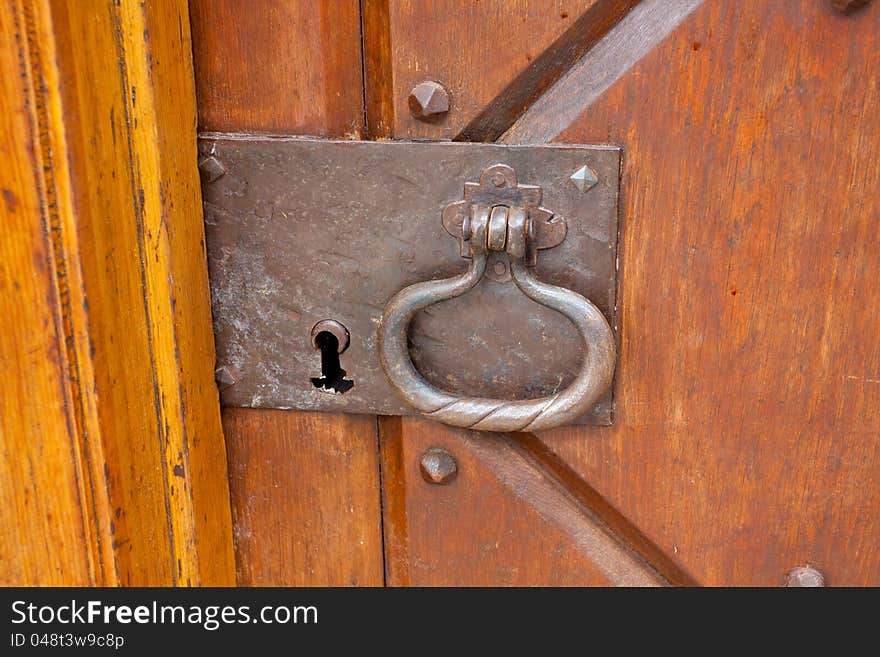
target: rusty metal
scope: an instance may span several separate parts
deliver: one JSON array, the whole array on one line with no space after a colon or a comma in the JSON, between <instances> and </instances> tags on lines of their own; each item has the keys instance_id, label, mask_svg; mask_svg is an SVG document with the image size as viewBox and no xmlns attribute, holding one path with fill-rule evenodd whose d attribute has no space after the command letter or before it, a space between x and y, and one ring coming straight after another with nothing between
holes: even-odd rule
<instances>
[{"instance_id":1,"label":"rusty metal","mask_svg":"<svg viewBox=\"0 0 880 657\"><path fill-rule=\"evenodd\" d=\"M408 100L409 109L413 117L423 121L433 121L443 117L449 110L449 98L448 93L442 85L433 81L424 81L415 86L410 93Z\"/></svg>"},{"instance_id":2,"label":"rusty metal","mask_svg":"<svg viewBox=\"0 0 880 657\"><path fill-rule=\"evenodd\" d=\"M212 155L208 155L199 159L198 166L201 180L205 183L211 183L218 179L226 173L226 169L222 163L217 158Z\"/></svg>"},{"instance_id":3,"label":"rusty metal","mask_svg":"<svg viewBox=\"0 0 880 657\"><path fill-rule=\"evenodd\" d=\"M798 567L791 570L786 577L786 587L822 587L826 586L824 577L821 572L811 567Z\"/></svg>"},{"instance_id":4,"label":"rusty metal","mask_svg":"<svg viewBox=\"0 0 880 657\"><path fill-rule=\"evenodd\" d=\"M228 368L224 366L215 370L215 380L220 390L225 389L234 385L236 381L235 378Z\"/></svg>"},{"instance_id":5,"label":"rusty metal","mask_svg":"<svg viewBox=\"0 0 880 657\"><path fill-rule=\"evenodd\" d=\"M446 485L456 478L458 470L457 463L454 457L448 452L441 448L432 448L423 453L420 459L420 471L423 479L430 484Z\"/></svg>"},{"instance_id":6,"label":"rusty metal","mask_svg":"<svg viewBox=\"0 0 880 657\"><path fill-rule=\"evenodd\" d=\"M583 165L570 176L570 180L580 191L585 192L590 190L599 182L596 173L586 165Z\"/></svg>"},{"instance_id":7,"label":"rusty metal","mask_svg":"<svg viewBox=\"0 0 880 657\"><path fill-rule=\"evenodd\" d=\"M539 185L523 185L518 183L517 173L507 164L497 164L483 169L478 182L465 182L464 187L464 200L454 202L443 208L442 215L443 226L449 234L458 239L460 255L465 258L470 257L467 229L474 219L473 214L479 207L491 213L493 207L516 207L524 209L528 216L531 231L527 261L528 266L536 266L538 250L556 247L565 239L567 228L565 220L541 206L543 191Z\"/></svg>"},{"instance_id":8,"label":"rusty metal","mask_svg":"<svg viewBox=\"0 0 880 657\"><path fill-rule=\"evenodd\" d=\"M527 254L537 252L530 248L531 236L542 234L535 227L535 217L523 207L471 205L469 226L458 237L469 245L471 263L466 273L453 277L416 283L403 289L390 300L384 311L379 329L379 358L390 384L406 402L425 416L450 425L480 430L505 432L543 430L570 423L584 415L609 388L614 371L615 344L612 330L602 313L585 297L564 288L543 283L534 277L527 263ZM577 377L560 392L531 400L513 400L462 395L448 392L426 381L413 365L407 346L408 328L415 314L437 303L465 295L482 279L486 269L488 253L492 251L506 251L515 283L521 292L537 303L560 312L574 324L581 337L585 354ZM493 180L499 169L497 165L484 170L480 180ZM537 208L537 220L547 224L553 215L543 208ZM512 188L517 184L513 168L507 167L507 180ZM540 348L529 356L536 361L543 360L544 350ZM540 187L534 187L529 197L540 202ZM488 197L486 203L496 203L499 199Z\"/></svg>"},{"instance_id":9,"label":"rusty metal","mask_svg":"<svg viewBox=\"0 0 880 657\"><path fill-rule=\"evenodd\" d=\"M615 328L616 296L617 195L620 152L615 147L547 146L502 146L491 144L376 142L344 142L285 138L203 135L199 152L215 156L227 168L224 176L202 186L218 366L235 373L235 384L221 391L223 405L397 415L414 413L387 382L379 363L376 332L384 307L397 291L419 281L454 276L464 269L459 249L440 221L444 208L461 200L464 182L477 180L485 169L500 162L514 169L520 180L542 189L540 203L508 207L551 208L556 213L542 239L552 240L563 216L568 234L555 248L542 251L534 277L588 297ZM526 298L512 278L505 251L487 254L487 274L469 293L416 314L409 329L409 353L417 370L432 385L467 396L525 399L555 394L574 381L581 367L582 340L573 324L561 314ZM338 359L353 387L336 395L315 387L310 379L322 375L322 355L313 348L311 332L316 323L329 317L341 322L350 332L350 346ZM609 390L578 423L608 424L611 418L612 396ZM568 178L585 164L598 174L599 183L585 195ZM489 179L492 193L520 194L505 175L502 188Z\"/></svg>"},{"instance_id":10,"label":"rusty metal","mask_svg":"<svg viewBox=\"0 0 880 657\"><path fill-rule=\"evenodd\" d=\"M330 319L325 319L316 323L310 331L312 347L317 350L321 347L317 343L316 339L320 333L325 332L332 334L337 340L338 345L337 352L339 355L346 351L350 343L350 334L346 327L338 321Z\"/></svg>"}]
</instances>

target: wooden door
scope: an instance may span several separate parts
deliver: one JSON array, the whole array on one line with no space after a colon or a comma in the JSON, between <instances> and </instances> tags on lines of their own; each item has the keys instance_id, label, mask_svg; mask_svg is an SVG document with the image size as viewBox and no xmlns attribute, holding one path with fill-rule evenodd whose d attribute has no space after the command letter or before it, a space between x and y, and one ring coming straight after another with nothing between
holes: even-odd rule
<instances>
[{"instance_id":1,"label":"wooden door","mask_svg":"<svg viewBox=\"0 0 880 657\"><path fill-rule=\"evenodd\" d=\"M880 3L854 0L238 0L98 1L14 0L0 7L2 240L0 264L0 360L5 376L0 393L1 584L141 584L346 585L780 585L795 568L811 567L831 586L880 584L880 442L880 287L880 202L873 188L880 177ZM201 131L306 135L351 139L448 139L510 143L610 143L622 146L618 310L620 334L613 425L510 435L455 430L423 419L227 408L218 413L196 158L196 123ZM412 115L409 92L425 79L444 86L450 111L427 122ZM443 485L426 481L419 465L428 449L444 449L456 464Z\"/></svg>"},{"instance_id":2,"label":"wooden door","mask_svg":"<svg viewBox=\"0 0 880 657\"><path fill-rule=\"evenodd\" d=\"M880 339L878 335L880 204L872 188L880 175L880 3L844 11L823 0L559 0L282 2L263 0L257 8L230 0L191 1L200 129L376 139L447 139L520 143L612 143L623 147L619 289L621 336L612 427L571 427L537 434L499 435L456 430L422 419L363 417L226 409L223 416L228 446L239 579L242 584L379 584L401 585L636 584L780 585L793 567L813 566L832 585L880 585L880 486L873 474L880 463ZM409 90L426 79L441 83L450 95L450 110L437 121L418 121L408 109ZM438 446L457 460L457 478L445 485L428 484L419 474L420 455Z\"/></svg>"},{"instance_id":3,"label":"wooden door","mask_svg":"<svg viewBox=\"0 0 880 657\"><path fill-rule=\"evenodd\" d=\"M880 6L841 16L824 2L640 2L503 131L502 142L611 142L624 146L620 301L622 332L614 426L609 429L570 429L507 440L541 463L548 478L559 481L586 506L608 503L683 572L699 584L771 585L781 583L790 567L813 565L833 584L877 583L878 493L870 474L876 467L878 342L874 339L878 205L866 193L877 172L877 41ZM537 532L533 528L507 543L512 553L498 555L506 570L488 574L479 548L437 536L438 514L406 504L387 524L406 524L400 582L449 581L450 571L431 577L414 567L416 563L443 564L451 543L473 570L455 569L452 581L532 582L535 567L512 570ZM427 423L404 421L383 436L384 453L400 452L406 502L426 493L409 473L417 451L440 440L462 442L454 433ZM402 94L415 75L443 77L460 62L460 50L450 50L448 65L431 41L412 38L424 54L395 53L392 36L391 63ZM472 79L491 80L498 64L484 53L448 83L456 90ZM509 49L534 62L542 55L531 32ZM467 33L490 20L457 21L467 43L491 41L490 36ZM536 493L515 499L517 513L530 513L543 498ZM455 510L472 509L489 527L494 523L461 492ZM393 136L405 135L406 116L396 115ZM574 19L582 9L559 8L559 21ZM547 553L536 546L524 561L531 564ZM571 545L581 530L577 525L561 542ZM542 3L541 24L554 17ZM392 13L391 25L399 25L406 13Z\"/></svg>"},{"instance_id":4,"label":"wooden door","mask_svg":"<svg viewBox=\"0 0 880 657\"><path fill-rule=\"evenodd\" d=\"M794 568L811 567L830 585L880 585L880 330L880 202L874 188L880 176L880 3L861 0L223 0L67 3L50 0L15 0L0 8L3 131L0 162L5 227L0 270L2 384L0 584L199 584L292 585L780 585ZM611 143L625 149L621 178L618 300L620 338L613 425L510 435L455 430L423 419L226 408L218 414L196 163L196 123L199 131L304 135L350 139L447 139L512 143ZM426 79L444 86L450 111L428 122L412 116L409 91ZM445 450L455 461L455 476L441 485L421 476L421 457L431 448Z\"/></svg>"}]
</instances>

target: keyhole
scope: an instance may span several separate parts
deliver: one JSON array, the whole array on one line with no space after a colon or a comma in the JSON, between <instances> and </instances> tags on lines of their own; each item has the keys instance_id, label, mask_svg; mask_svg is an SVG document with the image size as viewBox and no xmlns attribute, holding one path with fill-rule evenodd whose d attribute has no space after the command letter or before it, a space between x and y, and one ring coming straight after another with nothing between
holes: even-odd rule
<instances>
[{"instance_id":1,"label":"keyhole","mask_svg":"<svg viewBox=\"0 0 880 657\"><path fill-rule=\"evenodd\" d=\"M345 379L346 371L340 366L339 340L335 334L325 330L321 330L314 334L313 344L321 353L321 376L311 378L312 385L321 390L337 394L343 394L349 391L354 385L353 380Z\"/></svg>"}]
</instances>

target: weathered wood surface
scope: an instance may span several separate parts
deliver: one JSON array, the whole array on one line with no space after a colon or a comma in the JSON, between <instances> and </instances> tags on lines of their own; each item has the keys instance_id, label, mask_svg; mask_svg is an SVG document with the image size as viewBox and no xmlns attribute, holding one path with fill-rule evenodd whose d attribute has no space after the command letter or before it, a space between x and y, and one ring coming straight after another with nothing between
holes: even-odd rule
<instances>
[{"instance_id":1,"label":"weathered wood surface","mask_svg":"<svg viewBox=\"0 0 880 657\"><path fill-rule=\"evenodd\" d=\"M3 507L0 535L0 582L5 584L110 585L228 584L234 581L231 523L223 439L213 373L213 349L195 144L195 111L186 6L182 1L143 6L130 2L69 3L20 0L0 8L3 101L2 124L3 243L0 351L4 372L0 426Z\"/></svg>"},{"instance_id":2,"label":"weathered wood surface","mask_svg":"<svg viewBox=\"0 0 880 657\"><path fill-rule=\"evenodd\" d=\"M374 417L225 408L222 415L229 448L230 485L235 522L238 581L244 585L381 585L383 580L377 451L377 425ZM234 0L190 0L200 130L317 135L353 139L362 135L364 117L359 2L351 0L241 3Z\"/></svg>"}]
</instances>

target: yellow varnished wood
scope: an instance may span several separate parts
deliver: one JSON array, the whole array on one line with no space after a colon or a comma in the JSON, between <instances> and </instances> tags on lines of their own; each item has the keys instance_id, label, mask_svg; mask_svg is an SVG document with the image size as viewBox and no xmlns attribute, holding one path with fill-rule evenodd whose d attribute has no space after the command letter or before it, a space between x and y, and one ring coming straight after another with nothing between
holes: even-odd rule
<instances>
[{"instance_id":1,"label":"yellow varnished wood","mask_svg":"<svg viewBox=\"0 0 880 657\"><path fill-rule=\"evenodd\" d=\"M79 3L19 0L0 9L3 109L2 173L4 226L8 227L0 267L2 385L0 429L3 507L0 534L0 584L226 584L235 582L225 452L213 375L213 345L195 147L195 108L186 2L93 2Z\"/></svg>"}]
</instances>

